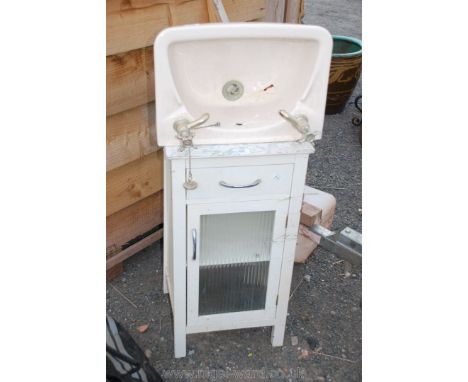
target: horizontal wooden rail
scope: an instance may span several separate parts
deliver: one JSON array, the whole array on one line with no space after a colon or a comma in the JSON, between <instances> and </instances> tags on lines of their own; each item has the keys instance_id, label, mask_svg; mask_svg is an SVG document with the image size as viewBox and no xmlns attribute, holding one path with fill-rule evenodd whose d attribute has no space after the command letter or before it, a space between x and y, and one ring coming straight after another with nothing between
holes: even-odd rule
<instances>
[{"instance_id":1,"label":"horizontal wooden rail","mask_svg":"<svg viewBox=\"0 0 468 382\"><path fill-rule=\"evenodd\" d=\"M159 0L131 0L127 1L115 0L107 0L106 43L106 55L112 55L137 49L152 46L158 33L167 27L187 24L204 23L211 21L215 21L212 14L209 10L211 0L187 0L181 1ZM223 0L223 4L230 21L244 22L254 20L265 17L267 13L267 3L274 0Z\"/></svg>"},{"instance_id":2,"label":"horizontal wooden rail","mask_svg":"<svg viewBox=\"0 0 468 382\"><path fill-rule=\"evenodd\" d=\"M132 241L135 238L149 231L163 222L163 191L161 190L111 215L106 218L106 247L110 249L115 247L119 250L127 243Z\"/></svg>"},{"instance_id":3,"label":"horizontal wooden rail","mask_svg":"<svg viewBox=\"0 0 468 382\"><path fill-rule=\"evenodd\" d=\"M107 128L106 132L107 152L106 178L107 182L107 226L106 235L108 247L114 247L118 251L163 222L163 205L163 154L157 145L155 121L155 83L153 49L154 39L159 32L170 26L215 21L209 11L210 0L106 0L107 26L106 64L107 104ZM230 21L283 21L285 8L288 21L296 21L298 9L303 9L303 0L222 0L227 14ZM123 260L160 238L157 231L109 258L107 270L117 269Z\"/></svg>"},{"instance_id":4,"label":"horizontal wooden rail","mask_svg":"<svg viewBox=\"0 0 468 382\"><path fill-rule=\"evenodd\" d=\"M106 270L108 270L127 259L136 253L147 247L163 237L163 228L146 237L134 244L123 250L117 254L106 260Z\"/></svg>"},{"instance_id":5,"label":"horizontal wooden rail","mask_svg":"<svg viewBox=\"0 0 468 382\"><path fill-rule=\"evenodd\" d=\"M114 0L108 0L107 5L107 21L106 25L107 33L106 56L129 51L153 45L156 35L165 28L183 24L204 23L209 21L206 0L195 0L174 2L162 1L157 3L149 1L145 4L141 2Z\"/></svg>"},{"instance_id":6,"label":"horizontal wooden rail","mask_svg":"<svg viewBox=\"0 0 468 382\"><path fill-rule=\"evenodd\" d=\"M155 103L151 102L108 117L106 124L106 170L109 171L141 158L158 150L156 137L155 116Z\"/></svg>"},{"instance_id":7,"label":"horizontal wooden rail","mask_svg":"<svg viewBox=\"0 0 468 382\"><path fill-rule=\"evenodd\" d=\"M153 48L148 47L121 54L106 57L106 115L109 116L154 101L155 97L154 69Z\"/></svg>"},{"instance_id":8,"label":"horizontal wooden rail","mask_svg":"<svg viewBox=\"0 0 468 382\"><path fill-rule=\"evenodd\" d=\"M106 217L147 197L163 188L163 151L159 150L140 159L108 172L106 178Z\"/></svg>"}]
</instances>

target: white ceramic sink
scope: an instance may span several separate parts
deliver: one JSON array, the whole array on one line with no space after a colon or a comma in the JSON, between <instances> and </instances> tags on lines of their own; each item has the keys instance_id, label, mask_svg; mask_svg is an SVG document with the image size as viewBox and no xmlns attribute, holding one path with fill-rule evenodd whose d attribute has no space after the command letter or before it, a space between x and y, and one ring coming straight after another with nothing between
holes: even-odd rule
<instances>
[{"instance_id":1,"label":"white ceramic sink","mask_svg":"<svg viewBox=\"0 0 468 382\"><path fill-rule=\"evenodd\" d=\"M193 144L223 144L294 141L302 136L292 125L278 114L282 108L293 115L303 114L307 117L310 128L319 140L322 131L332 48L332 38L328 31L322 27L290 24L256 23L228 23L224 24L203 24L169 28L160 33L155 40L156 106L156 121L158 145L163 146L179 145L180 141L175 137L174 122L181 119L194 120L208 112L211 118L203 125L209 125L219 122L219 126L196 129Z\"/></svg>"}]
</instances>

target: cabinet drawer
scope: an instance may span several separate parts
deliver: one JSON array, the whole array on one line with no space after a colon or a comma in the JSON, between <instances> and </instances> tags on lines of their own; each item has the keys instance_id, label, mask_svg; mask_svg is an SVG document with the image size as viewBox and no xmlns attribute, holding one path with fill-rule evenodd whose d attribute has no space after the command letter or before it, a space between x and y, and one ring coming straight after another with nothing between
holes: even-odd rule
<instances>
[{"instance_id":1,"label":"cabinet drawer","mask_svg":"<svg viewBox=\"0 0 468 382\"><path fill-rule=\"evenodd\" d=\"M255 197L259 197L264 198L270 196L288 196L290 193L294 164L279 164L277 165L245 166L234 167L198 168L192 169L193 179L199 184L196 189L187 191L187 199L230 199L234 200Z\"/></svg>"}]
</instances>

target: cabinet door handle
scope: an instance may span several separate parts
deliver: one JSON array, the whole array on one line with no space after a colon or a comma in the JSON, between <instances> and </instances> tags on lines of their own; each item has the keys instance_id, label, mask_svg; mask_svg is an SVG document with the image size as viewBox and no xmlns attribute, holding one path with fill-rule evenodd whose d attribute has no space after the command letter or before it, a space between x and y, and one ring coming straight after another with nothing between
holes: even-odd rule
<instances>
[{"instance_id":1,"label":"cabinet door handle","mask_svg":"<svg viewBox=\"0 0 468 382\"><path fill-rule=\"evenodd\" d=\"M261 179L258 179L253 182L249 184L245 185L235 185L227 183L224 181L220 181L219 184L220 185L227 188L249 188L254 187L260 184L261 183Z\"/></svg>"},{"instance_id":2,"label":"cabinet door handle","mask_svg":"<svg viewBox=\"0 0 468 382\"><path fill-rule=\"evenodd\" d=\"M193 260L196 260L197 242L197 233L196 229L192 229L192 233L193 247Z\"/></svg>"}]
</instances>

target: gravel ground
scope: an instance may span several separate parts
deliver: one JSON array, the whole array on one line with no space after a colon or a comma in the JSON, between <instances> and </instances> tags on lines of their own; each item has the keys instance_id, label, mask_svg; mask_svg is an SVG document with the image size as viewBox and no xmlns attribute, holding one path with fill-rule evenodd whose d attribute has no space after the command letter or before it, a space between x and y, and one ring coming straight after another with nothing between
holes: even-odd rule
<instances>
[{"instance_id":1,"label":"gravel ground","mask_svg":"<svg viewBox=\"0 0 468 382\"><path fill-rule=\"evenodd\" d=\"M168 381L215 380L254 380L361 381L361 269L354 269L352 277L344 279L342 264L336 264L337 257L319 248L306 264L295 265L292 284L292 288L296 287L306 274L311 276L310 282L303 281L290 300L284 347L272 348L270 341L270 328L247 329L190 335L187 340L188 356L182 359L174 359L171 311L167 296L162 293L162 243L156 243L126 261L124 273L107 285L107 313L119 321L126 327L143 349L152 352L150 359L155 367ZM349 122L356 113L350 104L343 113L333 116L326 116L323 139L316 144L317 152L310 157L307 184L333 194L337 200L337 206L333 229L340 229L348 226L361 231L361 148L358 137L358 130ZM322 25L329 29L331 33L361 37L361 2L356 0L314 1L306 0L304 23ZM250 374L235 378L230 372L251 370ZM144 333L139 333L136 328L148 322L150 328ZM183 371L179 378L166 374L176 370ZM136 308L120 295L113 286L135 304ZM297 336L298 345L291 345L291 336ZM309 350L309 356L301 358L302 349ZM360 82L354 94L361 94ZM190 374L202 369L205 374Z\"/></svg>"}]
</instances>

